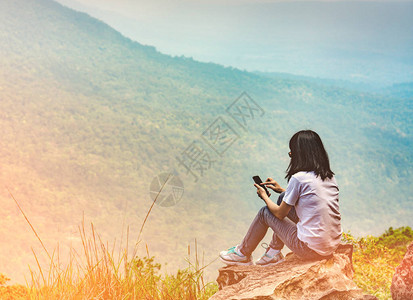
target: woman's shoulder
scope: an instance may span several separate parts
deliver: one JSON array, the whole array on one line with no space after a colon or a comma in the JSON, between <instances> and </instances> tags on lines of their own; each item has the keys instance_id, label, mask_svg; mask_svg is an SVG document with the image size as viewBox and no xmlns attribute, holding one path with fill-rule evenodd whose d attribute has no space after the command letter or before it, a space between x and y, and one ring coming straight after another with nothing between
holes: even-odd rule
<instances>
[{"instance_id":1,"label":"woman's shoulder","mask_svg":"<svg viewBox=\"0 0 413 300\"><path fill-rule=\"evenodd\" d=\"M314 171L300 171L291 176L291 177L300 182L306 182L316 180L323 181L321 178L321 177L316 175ZM335 176L333 174L332 178L326 178L324 181L330 182L336 182Z\"/></svg>"},{"instance_id":2,"label":"woman's shoulder","mask_svg":"<svg viewBox=\"0 0 413 300\"><path fill-rule=\"evenodd\" d=\"M312 179L317 177L313 171L300 171L292 175L292 177L301 182L302 181L308 179Z\"/></svg>"}]
</instances>

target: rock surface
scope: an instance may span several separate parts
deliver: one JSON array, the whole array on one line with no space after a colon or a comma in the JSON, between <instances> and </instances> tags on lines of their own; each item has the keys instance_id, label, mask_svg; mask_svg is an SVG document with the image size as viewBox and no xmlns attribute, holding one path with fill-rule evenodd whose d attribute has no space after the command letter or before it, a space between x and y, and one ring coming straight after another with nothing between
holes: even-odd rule
<instances>
[{"instance_id":1,"label":"rock surface","mask_svg":"<svg viewBox=\"0 0 413 300\"><path fill-rule=\"evenodd\" d=\"M363 294L353 281L352 255L353 245L346 245L342 244L331 258L315 261L303 261L293 254L287 255L285 261L273 266L228 266L220 269L217 280L220 290L209 299L213 300L222 299L228 300L233 299L303 299L307 300L314 299L377 299L376 297Z\"/></svg>"},{"instance_id":2,"label":"rock surface","mask_svg":"<svg viewBox=\"0 0 413 300\"><path fill-rule=\"evenodd\" d=\"M392 296L393 300L409 300L413 299L413 242L407 247L407 251L400 265L396 268L395 273L392 280L391 291Z\"/></svg>"}]
</instances>

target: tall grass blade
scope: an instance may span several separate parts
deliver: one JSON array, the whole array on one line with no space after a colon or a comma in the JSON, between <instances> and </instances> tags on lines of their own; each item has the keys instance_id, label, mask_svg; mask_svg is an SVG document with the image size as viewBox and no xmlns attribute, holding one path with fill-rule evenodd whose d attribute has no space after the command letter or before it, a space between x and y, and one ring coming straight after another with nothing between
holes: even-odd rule
<instances>
[{"instance_id":1,"label":"tall grass blade","mask_svg":"<svg viewBox=\"0 0 413 300\"><path fill-rule=\"evenodd\" d=\"M24 217L34 233L37 238L41 244L44 250L48 256L51 261L51 257L45 246L33 226L29 220L21 207L18 202L10 191L8 187L7 188L9 193L12 198L15 202L20 211Z\"/></svg>"}]
</instances>

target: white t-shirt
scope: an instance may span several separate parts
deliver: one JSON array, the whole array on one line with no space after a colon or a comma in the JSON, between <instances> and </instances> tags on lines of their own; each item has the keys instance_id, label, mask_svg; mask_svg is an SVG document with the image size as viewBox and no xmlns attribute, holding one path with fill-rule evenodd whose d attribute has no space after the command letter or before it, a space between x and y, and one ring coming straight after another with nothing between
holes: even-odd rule
<instances>
[{"instance_id":1,"label":"white t-shirt","mask_svg":"<svg viewBox=\"0 0 413 300\"><path fill-rule=\"evenodd\" d=\"M342 231L341 226L341 216L339 210L339 190L334 176L330 179L327 178L323 181L320 176L317 177L314 172L309 172L301 171L293 175L288 184L283 200L289 205L294 206L299 220L297 224L297 237L310 248L321 255L328 255L334 252L340 243Z\"/></svg>"}]
</instances>

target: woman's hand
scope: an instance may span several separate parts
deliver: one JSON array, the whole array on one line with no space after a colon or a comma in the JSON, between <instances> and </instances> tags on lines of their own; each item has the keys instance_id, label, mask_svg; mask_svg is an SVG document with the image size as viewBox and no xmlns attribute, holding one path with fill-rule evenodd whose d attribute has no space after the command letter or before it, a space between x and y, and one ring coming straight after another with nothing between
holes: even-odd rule
<instances>
[{"instance_id":1,"label":"woman's hand","mask_svg":"<svg viewBox=\"0 0 413 300\"><path fill-rule=\"evenodd\" d=\"M272 194L267 195L267 194L263 187L257 184L254 184L254 185L257 189L257 193L259 197L265 201L265 199L269 197Z\"/></svg>"},{"instance_id":2,"label":"woman's hand","mask_svg":"<svg viewBox=\"0 0 413 300\"><path fill-rule=\"evenodd\" d=\"M285 191L285 189L280 186L275 180L271 178L267 178L267 180L259 185L264 185L276 192L279 193L281 193Z\"/></svg>"}]
</instances>

